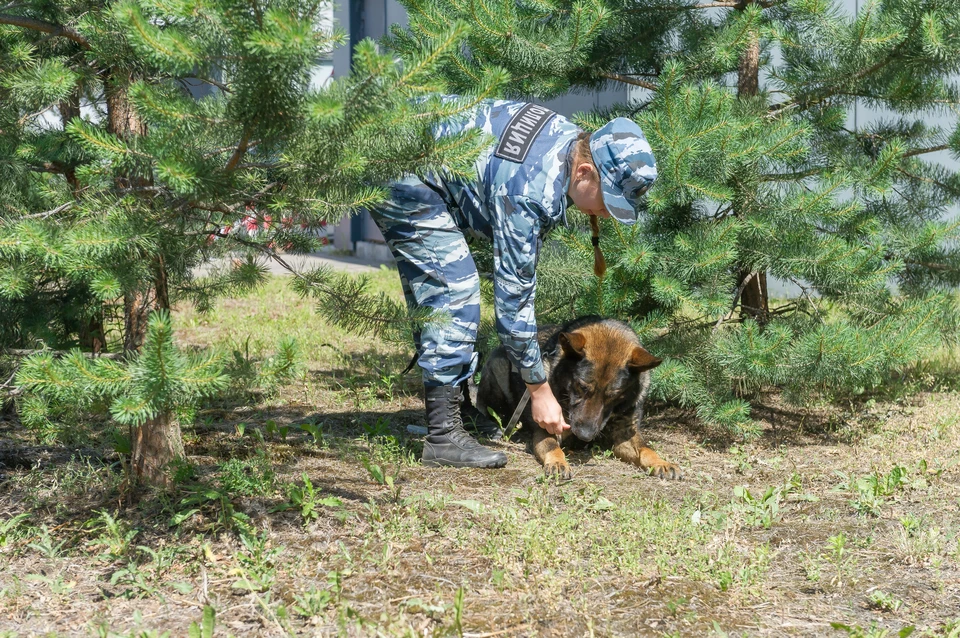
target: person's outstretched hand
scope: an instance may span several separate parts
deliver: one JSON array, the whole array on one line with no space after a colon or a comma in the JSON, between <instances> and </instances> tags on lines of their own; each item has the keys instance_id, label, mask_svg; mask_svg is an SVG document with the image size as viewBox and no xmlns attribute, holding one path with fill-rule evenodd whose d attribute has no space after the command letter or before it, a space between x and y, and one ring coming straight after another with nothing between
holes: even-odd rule
<instances>
[{"instance_id":1,"label":"person's outstretched hand","mask_svg":"<svg viewBox=\"0 0 960 638\"><path fill-rule=\"evenodd\" d=\"M535 422L549 433L555 435L561 434L570 428L564 419L561 407L553 394L548 382L534 385L527 384L530 396L532 415Z\"/></svg>"}]
</instances>

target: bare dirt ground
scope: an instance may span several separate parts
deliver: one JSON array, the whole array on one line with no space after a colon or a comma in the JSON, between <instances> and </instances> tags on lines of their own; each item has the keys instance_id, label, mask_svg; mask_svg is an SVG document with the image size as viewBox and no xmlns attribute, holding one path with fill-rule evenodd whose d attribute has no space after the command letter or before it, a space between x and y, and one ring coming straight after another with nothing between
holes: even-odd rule
<instances>
[{"instance_id":1,"label":"bare dirt ground","mask_svg":"<svg viewBox=\"0 0 960 638\"><path fill-rule=\"evenodd\" d=\"M797 410L768 395L755 412L764 434L746 444L700 428L691 414L666 406L650 406L643 429L661 455L683 467L685 480L665 483L646 476L600 449L572 456L575 479L562 483L547 481L521 440L498 444L510 456L507 468L497 471L429 469L418 464L421 443L405 426L424 423L415 375L401 375L410 351L352 337L325 324L279 282L250 297L226 302L208 318L184 308L176 318L182 345L219 345L250 363L264 359L282 334L296 335L308 360L304 373L283 388L238 392L230 399L182 415L189 462L176 469L176 488L131 496L106 423L88 422L55 433L61 449L84 449L100 457L0 469L0 635L228 636L322 635L373 636L898 636L960 636L960 396L940 379L920 376L899 384L893 392L838 408ZM9 412L0 422L0 451L38 443ZM392 273L384 273L382 286L392 291Z\"/></svg>"}]
</instances>

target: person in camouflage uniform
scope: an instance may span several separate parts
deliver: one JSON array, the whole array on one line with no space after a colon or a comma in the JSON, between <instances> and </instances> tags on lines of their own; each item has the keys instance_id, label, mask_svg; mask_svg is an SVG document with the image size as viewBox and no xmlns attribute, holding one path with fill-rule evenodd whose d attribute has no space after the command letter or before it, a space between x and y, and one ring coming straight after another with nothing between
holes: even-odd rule
<instances>
[{"instance_id":1,"label":"person in camouflage uniform","mask_svg":"<svg viewBox=\"0 0 960 638\"><path fill-rule=\"evenodd\" d=\"M412 307L446 311L451 320L443 325L427 324L417 336L418 362L423 374L428 430L422 459L424 464L466 467L503 467L507 456L480 445L463 429L461 411L462 391L478 365L475 344L480 318L480 291L477 270L467 244L467 236L494 243L494 287L496 328L500 339L530 390L534 421L555 435L569 428L547 382L539 348L534 307L537 257L546 233L564 220L568 199L586 214L613 217L626 224L635 223L638 200L656 178L654 155L638 125L626 118L616 118L589 136L570 121L544 107L522 102L495 100L482 102L469 117L445 124L435 132L438 137L477 127L497 140L475 162L476 173L467 181L436 175L421 179L411 175L390 185L390 199L370 212L395 256L406 302Z\"/></svg>"}]
</instances>

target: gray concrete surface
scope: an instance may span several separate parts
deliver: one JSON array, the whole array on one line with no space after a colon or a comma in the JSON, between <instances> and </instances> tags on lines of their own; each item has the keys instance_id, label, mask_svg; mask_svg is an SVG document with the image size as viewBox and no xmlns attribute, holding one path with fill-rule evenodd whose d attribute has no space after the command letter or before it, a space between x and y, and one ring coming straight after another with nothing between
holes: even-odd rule
<instances>
[{"instance_id":1,"label":"gray concrete surface","mask_svg":"<svg viewBox=\"0 0 960 638\"><path fill-rule=\"evenodd\" d=\"M326 266L338 271L353 273L365 273L374 272L384 266L395 270L395 264L347 255L340 254L332 247L326 247L317 252L305 254L281 254L282 259L299 271L311 270L321 266ZM202 276L208 273L214 268L227 264L227 258L215 260L206 265L202 266L194 271L195 276ZM264 264L271 274L282 275L289 275L290 272L274 260L267 260Z\"/></svg>"}]
</instances>

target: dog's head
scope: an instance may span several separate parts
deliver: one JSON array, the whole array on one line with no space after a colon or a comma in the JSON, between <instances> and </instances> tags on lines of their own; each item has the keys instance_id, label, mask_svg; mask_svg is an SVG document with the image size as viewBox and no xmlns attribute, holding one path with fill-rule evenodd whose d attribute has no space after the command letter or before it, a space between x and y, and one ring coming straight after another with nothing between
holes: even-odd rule
<instances>
[{"instance_id":1,"label":"dog's head","mask_svg":"<svg viewBox=\"0 0 960 638\"><path fill-rule=\"evenodd\" d=\"M560 334L558 342L563 352L551 375L551 386L555 388L573 434L583 441L592 441L604 428L612 415L619 413L632 413L638 402L643 386L643 373L659 365L662 361L641 347L632 330L625 326L598 323Z\"/></svg>"}]
</instances>

